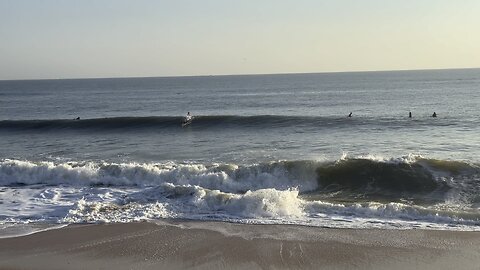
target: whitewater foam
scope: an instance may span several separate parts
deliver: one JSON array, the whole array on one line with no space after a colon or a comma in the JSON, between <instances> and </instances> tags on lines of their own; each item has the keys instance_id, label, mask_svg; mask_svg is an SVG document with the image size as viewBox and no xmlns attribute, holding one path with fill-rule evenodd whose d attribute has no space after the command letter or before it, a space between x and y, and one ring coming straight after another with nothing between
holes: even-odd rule
<instances>
[{"instance_id":1,"label":"whitewater foam","mask_svg":"<svg viewBox=\"0 0 480 270\"><path fill-rule=\"evenodd\" d=\"M418 156L394 159L365 157L345 158L335 161L278 161L247 165L234 164L161 163L117 163L86 161L82 162L38 162L7 159L0 161L1 209L0 221L4 224L19 223L43 223L126 222L172 218L259 223L299 224L315 226L365 228L381 227L402 228L438 228L477 230L480 226L480 215L475 205L479 179L477 166L462 162L437 161ZM332 189L332 185L324 186L327 178L336 188ZM438 172L443 172L442 178L434 175ZM372 182L371 177L381 178ZM406 183L415 187L405 187ZM389 190L389 197L385 197Z\"/></svg>"},{"instance_id":2,"label":"whitewater foam","mask_svg":"<svg viewBox=\"0 0 480 270\"><path fill-rule=\"evenodd\" d=\"M444 211L440 211L432 207L425 207L396 203L382 203L376 202L345 204L316 201L308 201L301 198L296 190L281 191L270 189L251 191L241 194L224 193L217 190L208 190L195 186L177 186L165 183L162 187L152 188L146 196L153 201L141 203L135 200L136 194L123 203L87 202L82 198L62 221L67 222L126 222L164 218L175 218L205 220L216 220L236 222L267 224L294 224L314 226L353 228L424 228L474 230L480 230L479 215L473 216L467 219L451 215Z\"/></svg>"},{"instance_id":3,"label":"whitewater foam","mask_svg":"<svg viewBox=\"0 0 480 270\"><path fill-rule=\"evenodd\" d=\"M276 162L246 166L240 166L232 164L213 164L157 163L142 164L136 163L125 163L119 164L115 163L75 162L62 163L21 161L8 159L0 162L0 185L30 185L41 184L56 185L93 186L97 185L108 186L149 186L167 183L199 185L206 188L234 192L242 192L265 188L287 189L293 187L298 187L302 192L316 189L317 185L315 177L315 162Z\"/></svg>"}]
</instances>

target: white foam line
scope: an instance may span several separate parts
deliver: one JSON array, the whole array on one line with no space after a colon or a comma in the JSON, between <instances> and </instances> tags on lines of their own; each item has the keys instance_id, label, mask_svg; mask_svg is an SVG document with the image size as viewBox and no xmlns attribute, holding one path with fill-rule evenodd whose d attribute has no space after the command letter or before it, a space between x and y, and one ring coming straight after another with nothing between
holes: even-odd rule
<instances>
[{"instance_id":1,"label":"white foam line","mask_svg":"<svg viewBox=\"0 0 480 270\"><path fill-rule=\"evenodd\" d=\"M24 233L20 233L14 234L16 233L10 234L0 235L0 239L13 238L26 236L34 234L51 230L60 229L65 227L69 225L70 224L61 224L59 225L49 226L49 227L41 229L35 230L28 232Z\"/></svg>"}]
</instances>

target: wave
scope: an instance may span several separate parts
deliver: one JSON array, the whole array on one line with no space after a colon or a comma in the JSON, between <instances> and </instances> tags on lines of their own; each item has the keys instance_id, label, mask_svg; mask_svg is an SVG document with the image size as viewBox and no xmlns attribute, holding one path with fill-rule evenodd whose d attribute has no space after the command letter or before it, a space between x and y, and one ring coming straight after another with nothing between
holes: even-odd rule
<instances>
[{"instance_id":1,"label":"wave","mask_svg":"<svg viewBox=\"0 0 480 270\"><path fill-rule=\"evenodd\" d=\"M298 224L312 226L354 228L413 228L463 230L480 230L480 215L476 208L464 209L451 207L446 210L436 206L422 206L396 202L364 202L342 203L319 200L305 200L296 189L279 190L275 189L261 189L238 194L212 190L193 185L177 185L170 183L164 183L158 186L143 188L92 187L90 188L58 186L41 186L1 189L2 197L0 225L18 224L87 223L134 222L145 220L172 219L215 220L261 224Z\"/></svg>"},{"instance_id":2,"label":"wave","mask_svg":"<svg viewBox=\"0 0 480 270\"><path fill-rule=\"evenodd\" d=\"M63 119L41 120L10 120L0 121L0 129L7 130L34 130L38 131L59 130L100 130L145 128L154 127L163 128L176 126L180 126L183 119L182 117L117 117L113 118L106 118L84 119L77 120L75 119Z\"/></svg>"},{"instance_id":3,"label":"wave","mask_svg":"<svg viewBox=\"0 0 480 270\"><path fill-rule=\"evenodd\" d=\"M446 186L444 182L440 182L429 168L420 163L392 163L378 162L366 159L352 159L348 160L341 160L330 165L322 166L317 169L319 182L326 189L334 190L339 189L370 191L379 190L382 192L388 191L393 192L414 192L418 193L431 192L440 187ZM450 172L450 167L442 167L441 169L448 169Z\"/></svg>"},{"instance_id":4,"label":"wave","mask_svg":"<svg viewBox=\"0 0 480 270\"><path fill-rule=\"evenodd\" d=\"M355 228L425 228L478 230L480 223L478 208L480 204L480 169L478 165L460 161L439 160L413 156L386 159L373 156L345 157L331 161L298 160L290 161L277 161L246 165L234 164L202 164L169 162L161 163L119 163L91 161L73 162L24 161L11 159L0 160L0 223L50 222L57 223L109 222L127 222L167 218L262 223L285 223L318 226Z\"/></svg>"},{"instance_id":5,"label":"wave","mask_svg":"<svg viewBox=\"0 0 480 270\"><path fill-rule=\"evenodd\" d=\"M355 197L404 199L433 197L443 199L451 190L455 190L464 197L468 194L473 195L480 190L480 169L478 165L460 161L426 159L419 156L397 159L378 159L370 157L344 158L334 161L299 160L295 161L278 161L247 165L229 164L204 164L168 162L164 163L116 163L87 161L83 162L65 162L61 163L24 161L7 159L0 161L0 185L6 186L19 185L39 185L105 186L148 187L169 183L177 185L193 185L212 190L233 193L244 193L250 190L255 190L272 188L278 190L297 189L306 196L338 194L336 197L351 195Z\"/></svg>"},{"instance_id":6,"label":"wave","mask_svg":"<svg viewBox=\"0 0 480 270\"><path fill-rule=\"evenodd\" d=\"M139 187L152 186L168 183L191 185L196 185L211 189L217 189L229 192L244 192L257 189L268 188L286 189L292 187L298 187L306 191L316 189L317 185L315 177L315 161L296 161L290 162L284 161L242 166L234 164L198 164L169 162L165 163L119 163L97 162L68 162L64 163L24 161L7 159L0 161L0 185L36 185L40 184L53 185L96 186L135 186Z\"/></svg>"},{"instance_id":7,"label":"wave","mask_svg":"<svg viewBox=\"0 0 480 270\"><path fill-rule=\"evenodd\" d=\"M195 116L193 121L189 128L199 129L226 128L257 128L261 127L274 128L297 127L334 128L350 127L355 126L371 126L385 128L398 128L432 126L449 126L460 125L462 122L445 119L433 121L431 119L413 120L405 118L381 118L359 117L352 118L344 117L293 116L269 115L242 116L234 115L212 115L210 116ZM150 117L124 117L81 119L80 120L72 119L30 120L6 120L0 121L0 131L17 130L53 131L64 130L85 130L92 131L96 130L100 131L119 130L160 129L180 129L184 118L179 116L152 116Z\"/></svg>"},{"instance_id":8,"label":"wave","mask_svg":"<svg viewBox=\"0 0 480 270\"><path fill-rule=\"evenodd\" d=\"M127 200L118 200L114 202L89 202L83 199L79 200L66 217L66 222L93 222L98 221L100 216L103 221L131 221L132 212L139 213L142 219L153 218L193 218L200 216L205 217L205 212L217 217L222 216L255 218L298 217L303 216L302 201L298 196L298 190L289 190L281 191L274 189L262 189L254 191L248 191L243 194L236 194L202 188L197 186L187 185L161 184L162 185L137 192L129 194Z\"/></svg>"},{"instance_id":9,"label":"wave","mask_svg":"<svg viewBox=\"0 0 480 270\"><path fill-rule=\"evenodd\" d=\"M200 220L218 220L238 222L279 224L277 223L299 224L313 226L355 228L422 228L479 230L480 220L480 214L475 210L444 211L435 207L426 207L395 202L333 203L318 200L312 201L304 200L296 189L281 190L271 189L263 189L247 192L243 194L235 194L189 185L162 184L162 185L137 192L131 192L127 194L120 200L110 201L96 201L81 199L76 202L61 221L66 223L101 222L126 222L167 218L174 218Z\"/></svg>"}]
</instances>

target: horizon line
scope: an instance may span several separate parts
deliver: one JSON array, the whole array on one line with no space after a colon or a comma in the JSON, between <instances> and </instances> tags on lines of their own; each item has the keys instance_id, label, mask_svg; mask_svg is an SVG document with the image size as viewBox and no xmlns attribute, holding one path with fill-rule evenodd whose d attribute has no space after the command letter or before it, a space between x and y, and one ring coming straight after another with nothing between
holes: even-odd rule
<instances>
[{"instance_id":1,"label":"horizon line","mask_svg":"<svg viewBox=\"0 0 480 270\"><path fill-rule=\"evenodd\" d=\"M0 79L0 81L32 81L55 80L74 80L117 79L131 79L154 78L176 78L199 77L216 77L239 76L254 76L277 75L291 75L324 74L347 73L366 73L389 72L397 72L420 71L430 71L453 70L459 70L480 69L480 67L461 67L459 68L430 68L408 69L375 70L365 70L343 71L334 71L312 72L291 72L269 73L250 73L228 74L210 74L188 75L169 75L165 76L161 75L157 76L126 76L104 77L76 77L54 78L23 79Z\"/></svg>"}]
</instances>

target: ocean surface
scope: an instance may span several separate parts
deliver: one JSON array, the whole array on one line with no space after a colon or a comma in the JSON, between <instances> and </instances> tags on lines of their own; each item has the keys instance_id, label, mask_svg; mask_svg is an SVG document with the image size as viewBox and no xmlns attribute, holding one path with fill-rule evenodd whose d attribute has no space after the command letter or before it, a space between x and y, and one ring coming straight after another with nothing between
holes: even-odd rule
<instances>
[{"instance_id":1,"label":"ocean surface","mask_svg":"<svg viewBox=\"0 0 480 270\"><path fill-rule=\"evenodd\" d=\"M265 224L289 224L341 228L358 228L480 230L480 69L268 75L91 79L0 81L0 236L19 234L76 223L131 222L142 220L177 219L210 220ZM192 123L182 128L182 120L188 111L195 115Z\"/></svg>"}]
</instances>

